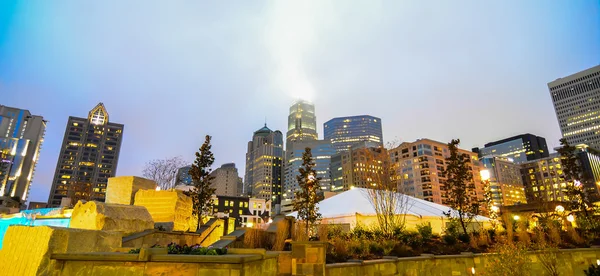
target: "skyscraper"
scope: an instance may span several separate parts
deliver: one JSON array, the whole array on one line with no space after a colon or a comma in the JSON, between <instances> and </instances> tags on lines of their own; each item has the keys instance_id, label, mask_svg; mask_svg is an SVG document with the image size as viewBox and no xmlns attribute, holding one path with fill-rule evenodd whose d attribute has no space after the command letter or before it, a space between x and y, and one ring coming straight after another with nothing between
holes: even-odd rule
<instances>
[{"instance_id":1,"label":"skyscraper","mask_svg":"<svg viewBox=\"0 0 600 276\"><path fill-rule=\"evenodd\" d=\"M315 164L314 168L317 174L317 177L321 178L320 183L322 191L329 191L331 182L330 175L330 157L336 153L330 141L326 140L317 140L311 141L294 142L287 146L285 162L284 193L285 199L295 199L295 193L299 188L297 178L296 178L299 174L299 169L303 164L302 156L306 148L311 148L312 157Z\"/></svg>"},{"instance_id":2,"label":"skyscraper","mask_svg":"<svg viewBox=\"0 0 600 276\"><path fill-rule=\"evenodd\" d=\"M377 147L383 145L382 127L381 120L379 118L367 115L363 115L359 116L354 116L333 118L324 124L324 136L325 140L330 140L337 152L340 152L349 149L354 144L365 141L370 142L372 147Z\"/></svg>"},{"instance_id":3,"label":"skyscraper","mask_svg":"<svg viewBox=\"0 0 600 276\"><path fill-rule=\"evenodd\" d=\"M479 158L497 156L509 158L511 160L515 163L521 163L542 158L548 157L549 153L545 138L529 134L524 134L485 144L485 147L479 149L475 148L474 151L479 153Z\"/></svg>"},{"instance_id":4,"label":"skyscraper","mask_svg":"<svg viewBox=\"0 0 600 276\"><path fill-rule=\"evenodd\" d=\"M238 187L240 182L242 182L242 178L238 176L238 171L234 163L227 163L216 169L209 174L215 178L212 181L212 185L215 189L215 194L219 196L228 196L235 197L240 195L243 191L238 191Z\"/></svg>"},{"instance_id":5,"label":"skyscraper","mask_svg":"<svg viewBox=\"0 0 600 276\"><path fill-rule=\"evenodd\" d=\"M427 139L420 139L411 143L406 142L399 145L397 148L390 150L390 156L396 172L395 175L400 190L406 194L412 196L436 203L446 205L448 204L448 196L445 189L445 185L447 178L444 173L446 168L446 160L450 155L448 144ZM458 153L468 155L470 159L469 167L473 177L474 190L469 192L478 200L483 200L484 190L480 173L482 166L478 159L477 154L468 150L459 149Z\"/></svg>"},{"instance_id":6,"label":"skyscraper","mask_svg":"<svg viewBox=\"0 0 600 276\"><path fill-rule=\"evenodd\" d=\"M580 72L548 83L549 92L552 99L562 135L572 145L586 144L595 149L600 149L600 65L599 65Z\"/></svg>"},{"instance_id":7,"label":"skyscraper","mask_svg":"<svg viewBox=\"0 0 600 276\"><path fill-rule=\"evenodd\" d=\"M246 156L246 167L245 171L244 184L247 190L247 193L253 197L268 200L272 200L274 206L280 202L282 189L282 184L283 148L283 134L279 131L272 131L266 125L253 133L252 141L248 141L248 146Z\"/></svg>"},{"instance_id":8,"label":"skyscraper","mask_svg":"<svg viewBox=\"0 0 600 276\"><path fill-rule=\"evenodd\" d=\"M48 202L50 207L59 206L62 198L67 197L73 199L83 198L100 201L104 201L107 181L109 177L114 177L116 173L124 126L121 124L109 122L109 116L103 104L100 103L90 111L87 118L69 117L52 185Z\"/></svg>"},{"instance_id":9,"label":"skyscraper","mask_svg":"<svg viewBox=\"0 0 600 276\"><path fill-rule=\"evenodd\" d=\"M290 108L288 119L288 127L286 143L287 148L291 142L317 140L318 138L316 127L316 121L315 108L313 104L304 100L296 100Z\"/></svg>"},{"instance_id":10,"label":"skyscraper","mask_svg":"<svg viewBox=\"0 0 600 276\"><path fill-rule=\"evenodd\" d=\"M19 208L27 199L42 143L43 143L46 126L46 122L41 116L33 115L27 110L9 107L0 105L0 157L1 155L0 164L0 206ZM11 200L15 197L19 198L19 201Z\"/></svg>"}]
</instances>

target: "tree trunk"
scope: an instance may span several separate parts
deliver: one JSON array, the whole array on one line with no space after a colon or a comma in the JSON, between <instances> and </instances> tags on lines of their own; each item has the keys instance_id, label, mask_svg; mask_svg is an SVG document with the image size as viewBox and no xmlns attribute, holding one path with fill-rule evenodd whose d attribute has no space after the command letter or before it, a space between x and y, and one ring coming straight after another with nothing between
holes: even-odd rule
<instances>
[{"instance_id":1,"label":"tree trunk","mask_svg":"<svg viewBox=\"0 0 600 276\"><path fill-rule=\"evenodd\" d=\"M461 225L465 234L467 234L467 231L463 217L463 215L461 211L459 211L459 217Z\"/></svg>"}]
</instances>

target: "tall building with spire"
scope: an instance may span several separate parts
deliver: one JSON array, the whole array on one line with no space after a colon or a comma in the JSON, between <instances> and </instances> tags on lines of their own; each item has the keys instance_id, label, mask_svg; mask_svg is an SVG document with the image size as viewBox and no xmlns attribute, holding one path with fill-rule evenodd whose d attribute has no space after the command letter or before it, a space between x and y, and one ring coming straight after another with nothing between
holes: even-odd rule
<instances>
[{"instance_id":1,"label":"tall building with spire","mask_svg":"<svg viewBox=\"0 0 600 276\"><path fill-rule=\"evenodd\" d=\"M49 207L60 206L62 198L68 197L73 201L81 199L104 201L108 177L115 177L123 134L124 124L109 122L109 114L103 104L99 103L89 113L87 118L69 117L49 197L48 203Z\"/></svg>"},{"instance_id":2,"label":"tall building with spire","mask_svg":"<svg viewBox=\"0 0 600 276\"><path fill-rule=\"evenodd\" d=\"M27 199L42 143L43 143L46 125L46 121L40 116L33 115L27 110L9 107L0 105L0 207L19 208Z\"/></svg>"},{"instance_id":3,"label":"tall building with spire","mask_svg":"<svg viewBox=\"0 0 600 276\"><path fill-rule=\"evenodd\" d=\"M272 200L274 206L280 202L282 189L282 170L284 153L283 146L283 134L279 130L273 131L265 125L264 127L254 132L252 140L248 142L246 157L246 164L244 182L247 194L253 197L268 200Z\"/></svg>"},{"instance_id":4,"label":"tall building with spire","mask_svg":"<svg viewBox=\"0 0 600 276\"><path fill-rule=\"evenodd\" d=\"M314 104L304 100L298 99L290 108L290 112L288 118L288 129L286 137L286 147L288 147L290 143L301 141L312 141L318 139L315 109Z\"/></svg>"}]
</instances>

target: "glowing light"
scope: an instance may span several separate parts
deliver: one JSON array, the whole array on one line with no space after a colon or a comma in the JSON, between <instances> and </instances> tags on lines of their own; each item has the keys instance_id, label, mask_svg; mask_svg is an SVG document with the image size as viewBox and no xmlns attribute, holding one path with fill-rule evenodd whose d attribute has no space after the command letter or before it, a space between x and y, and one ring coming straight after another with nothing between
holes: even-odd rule
<instances>
[{"instance_id":1,"label":"glowing light","mask_svg":"<svg viewBox=\"0 0 600 276\"><path fill-rule=\"evenodd\" d=\"M513 218L516 222L517 221L520 219L520 216L516 215L514 215Z\"/></svg>"},{"instance_id":2,"label":"glowing light","mask_svg":"<svg viewBox=\"0 0 600 276\"><path fill-rule=\"evenodd\" d=\"M600 266L600 259L597 259L597 265Z\"/></svg>"},{"instance_id":3,"label":"glowing light","mask_svg":"<svg viewBox=\"0 0 600 276\"><path fill-rule=\"evenodd\" d=\"M557 207L556 205L555 211L561 213L565 211L564 207L560 205L558 205Z\"/></svg>"},{"instance_id":4,"label":"glowing light","mask_svg":"<svg viewBox=\"0 0 600 276\"><path fill-rule=\"evenodd\" d=\"M490 174L489 170L481 170L480 173L482 181L488 181L490 178Z\"/></svg>"},{"instance_id":5,"label":"glowing light","mask_svg":"<svg viewBox=\"0 0 600 276\"><path fill-rule=\"evenodd\" d=\"M567 217L567 221L572 222L576 221L575 220L575 218L572 214L568 216Z\"/></svg>"},{"instance_id":6,"label":"glowing light","mask_svg":"<svg viewBox=\"0 0 600 276\"><path fill-rule=\"evenodd\" d=\"M162 190L161 189L160 185L159 187L158 185L155 190L158 191Z\"/></svg>"},{"instance_id":7,"label":"glowing light","mask_svg":"<svg viewBox=\"0 0 600 276\"><path fill-rule=\"evenodd\" d=\"M472 275L475 275L475 268L473 267L472 266L471 271Z\"/></svg>"},{"instance_id":8,"label":"glowing light","mask_svg":"<svg viewBox=\"0 0 600 276\"><path fill-rule=\"evenodd\" d=\"M353 190L355 188L352 184L352 186L350 186L350 189Z\"/></svg>"},{"instance_id":9,"label":"glowing light","mask_svg":"<svg viewBox=\"0 0 600 276\"><path fill-rule=\"evenodd\" d=\"M251 228L255 225L251 222L248 222L246 225L246 227Z\"/></svg>"},{"instance_id":10,"label":"glowing light","mask_svg":"<svg viewBox=\"0 0 600 276\"><path fill-rule=\"evenodd\" d=\"M273 222L272 218L269 218L268 222L269 224Z\"/></svg>"},{"instance_id":11,"label":"glowing light","mask_svg":"<svg viewBox=\"0 0 600 276\"><path fill-rule=\"evenodd\" d=\"M579 180L575 180L574 182L574 186L576 187L580 187L581 186L581 182Z\"/></svg>"},{"instance_id":12,"label":"glowing light","mask_svg":"<svg viewBox=\"0 0 600 276\"><path fill-rule=\"evenodd\" d=\"M496 206L492 206L491 209L492 212L497 213L499 210L500 209Z\"/></svg>"}]
</instances>

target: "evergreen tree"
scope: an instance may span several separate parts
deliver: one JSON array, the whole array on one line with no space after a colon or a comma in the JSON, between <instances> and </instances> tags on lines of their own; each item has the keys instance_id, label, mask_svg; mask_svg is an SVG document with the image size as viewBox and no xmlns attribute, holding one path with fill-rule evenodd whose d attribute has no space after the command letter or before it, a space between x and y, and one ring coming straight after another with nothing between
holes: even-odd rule
<instances>
[{"instance_id":1,"label":"evergreen tree","mask_svg":"<svg viewBox=\"0 0 600 276\"><path fill-rule=\"evenodd\" d=\"M293 204L294 208L298 213L297 218L304 221L306 224L306 235L309 236L309 228L322 218L320 212L319 214L317 204L319 200L317 192L320 190L320 178L316 176L316 171L314 170L315 164L312 157L311 149L307 147L302 157L303 162L301 167L298 169L300 174L296 177L300 188L295 194L295 200Z\"/></svg>"},{"instance_id":2,"label":"evergreen tree","mask_svg":"<svg viewBox=\"0 0 600 276\"><path fill-rule=\"evenodd\" d=\"M571 210L577 211L581 211L586 219L589 219L593 212L592 209L594 208L593 201L593 197L590 193L586 192L585 184L591 181L583 172L579 159L576 153L577 148L569 144L565 138L561 138L560 141L561 147L556 150L560 154L563 172L568 183L566 188L564 191L568 198Z\"/></svg>"},{"instance_id":3,"label":"evergreen tree","mask_svg":"<svg viewBox=\"0 0 600 276\"><path fill-rule=\"evenodd\" d=\"M445 186L445 190L447 194L448 204L454 211L450 210L444 213L449 219L459 222L465 234L467 234L467 229L466 225L480 212L480 204L476 196L474 183L470 165L471 161L469 155L458 152L459 139L453 139L448 145L450 153L450 157L446 158L447 164L444 173L447 178Z\"/></svg>"},{"instance_id":4,"label":"evergreen tree","mask_svg":"<svg viewBox=\"0 0 600 276\"><path fill-rule=\"evenodd\" d=\"M189 171L189 175L191 176L194 186L190 192L186 193L187 195L191 196L193 203L193 214L198 216L199 223L198 228L203 224L202 217L211 211L213 203L212 197L215 193L215 188L211 187L211 181L215 178L209 175L212 171L211 167L214 162L214 156L212 152L210 142L212 137L206 134L205 141L197 153L195 153L196 158Z\"/></svg>"}]
</instances>

